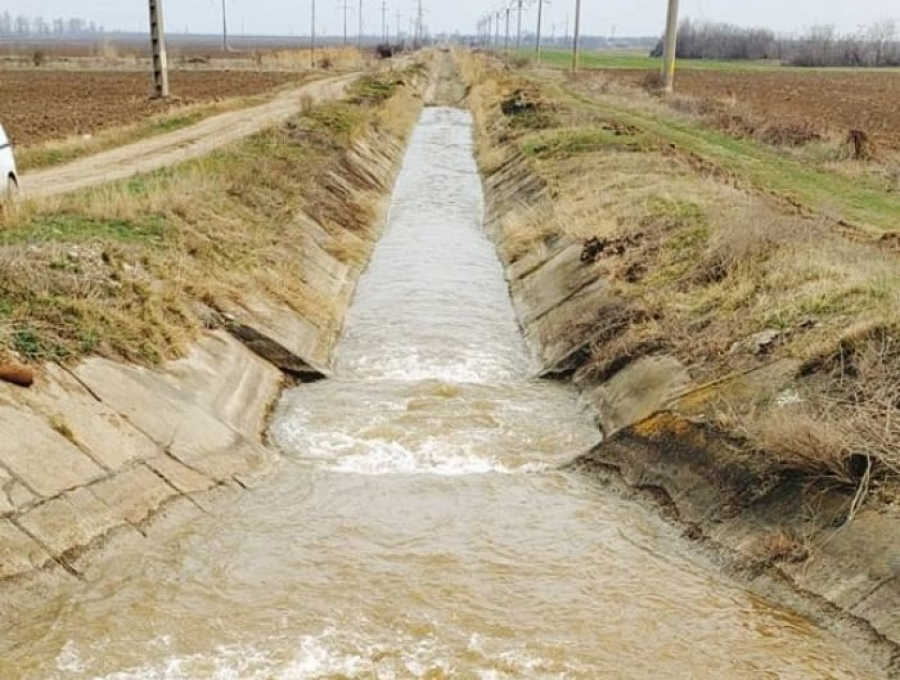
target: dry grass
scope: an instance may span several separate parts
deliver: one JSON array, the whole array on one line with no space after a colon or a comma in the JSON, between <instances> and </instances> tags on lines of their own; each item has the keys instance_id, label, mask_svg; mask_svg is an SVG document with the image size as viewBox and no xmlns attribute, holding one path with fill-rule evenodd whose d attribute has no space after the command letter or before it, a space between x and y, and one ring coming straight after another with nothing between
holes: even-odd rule
<instances>
[{"instance_id":1,"label":"dry grass","mask_svg":"<svg viewBox=\"0 0 900 680\"><path fill-rule=\"evenodd\" d=\"M546 192L510 209L496 227L503 258L512 261L535 254L553 237L612 244L593 263L610 285L610 294L631 312L624 324L615 312L599 310L599 319L567 326L569 334L580 338L601 337L579 375L602 381L641 355L663 352L676 354L698 382L712 381L786 357L813 366L808 377L797 381L799 404L746 404L743 415L727 424L780 470L791 470L861 487L869 467L859 461L875 461L874 471L897 472L900 464L897 416L900 361L875 347L900 333L900 270L895 253L875 242L845 237L829 214L799 216L795 208L749 188L752 184L681 151L607 117L584 96L582 86L540 81L541 95L554 110L553 126L538 129L512 125L501 104L513 93L535 86L526 76L493 70L476 57L464 57L464 74L474 85L471 98L477 116L479 157L487 173L510 162L523 164L546 185ZM847 355L844 330L858 324L865 329L853 351L853 376L825 358ZM621 107L656 112L661 104L630 89ZM599 86L606 108L623 96L616 85ZM765 332L774 339L760 346L752 340Z\"/></svg>"},{"instance_id":2,"label":"dry grass","mask_svg":"<svg viewBox=\"0 0 900 680\"><path fill-rule=\"evenodd\" d=\"M260 134L226 150L175 168L24 207L0 228L0 277L5 283L0 295L0 352L35 361L70 359L93 353L151 364L180 354L202 326L195 304L221 308L248 295L263 294L292 308L325 329L337 324L338 309L302 268L308 254L311 219L317 223L318 244L350 266L361 267L371 248L379 225L374 222L379 201L389 187L393 163L399 159L402 137L410 130L418 108L412 88L398 85L398 76L389 76L389 96L381 101L331 103L317 107L279 127ZM382 87L387 81L364 82L361 87Z\"/></svg>"},{"instance_id":3,"label":"dry grass","mask_svg":"<svg viewBox=\"0 0 900 680\"><path fill-rule=\"evenodd\" d=\"M290 49L288 50L280 50L257 52L255 56L255 60L258 66L279 70L305 70L311 68L313 55L310 49ZM341 71L355 69L362 67L365 61L363 56L356 47L341 47L320 48L316 52L316 67L328 70L332 69Z\"/></svg>"}]
</instances>

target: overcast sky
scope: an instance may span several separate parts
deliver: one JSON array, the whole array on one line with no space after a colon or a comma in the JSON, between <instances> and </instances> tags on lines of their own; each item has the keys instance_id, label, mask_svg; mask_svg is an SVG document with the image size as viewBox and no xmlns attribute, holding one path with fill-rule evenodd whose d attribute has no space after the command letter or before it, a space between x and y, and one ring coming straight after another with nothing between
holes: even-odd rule
<instances>
[{"instance_id":1,"label":"overcast sky","mask_svg":"<svg viewBox=\"0 0 900 680\"><path fill-rule=\"evenodd\" d=\"M814 24L835 24L846 31L885 18L900 19L900 0L682 0L682 15L698 19L725 21L746 25L765 25L781 31L796 32ZM0 11L46 17L77 15L104 25L109 29L144 30L147 25L147 0L31 0L26 1L0 0ZM664 20L666 0L583 0L584 33L608 35L615 29L618 35L654 35L660 33ZM308 34L310 0L226 0L234 33L296 35ZM479 16L502 4L503 0L424 0L427 24L433 32L471 32ZM170 31L215 32L221 24L221 0L164 0L167 27ZM337 34L341 25L341 0L317 0L320 32ZM564 33L567 15L573 16L574 0L553 0L547 7L547 32ZM364 0L364 22L370 32L381 33L381 0ZM405 27L414 9L414 0L387 0L393 32L398 9L403 15L401 22ZM356 26L355 9L359 0L348 0L355 10L351 15L351 26ZM529 28L535 21L535 11L526 15Z\"/></svg>"}]
</instances>

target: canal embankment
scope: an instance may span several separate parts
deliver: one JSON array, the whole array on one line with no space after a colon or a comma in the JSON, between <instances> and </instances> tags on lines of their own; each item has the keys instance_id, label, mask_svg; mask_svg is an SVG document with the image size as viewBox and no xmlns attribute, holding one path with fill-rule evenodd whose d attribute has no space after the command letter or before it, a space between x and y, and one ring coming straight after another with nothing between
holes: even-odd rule
<instances>
[{"instance_id":1,"label":"canal embankment","mask_svg":"<svg viewBox=\"0 0 900 680\"><path fill-rule=\"evenodd\" d=\"M897 672L900 631L900 511L897 506L896 409L896 257L880 238L862 238L864 232L755 186L752 180L720 166L684 141L695 122L676 115L642 91L509 69L488 57L465 54L460 58L476 118L478 155L486 187L487 226L498 245L522 328L540 362L542 376L574 382L598 413L604 441L572 465L652 504L750 586L875 649L883 664ZM712 133L697 127L694 134L705 142Z\"/></svg>"},{"instance_id":2,"label":"canal embankment","mask_svg":"<svg viewBox=\"0 0 900 680\"><path fill-rule=\"evenodd\" d=\"M59 198L30 203L5 216L0 242L0 266L5 286L0 298L0 364L25 368L35 382L28 388L0 381L0 628L10 626L30 612L49 607L57 587L87 574L99 549L145 542L157 532L199 515L248 486L275 463L277 455L264 439L269 414L284 386L327 376L349 302L382 228L390 192L430 76L418 64L364 76L350 86L343 100L306 107L301 115L200 160Z\"/></svg>"}]
</instances>

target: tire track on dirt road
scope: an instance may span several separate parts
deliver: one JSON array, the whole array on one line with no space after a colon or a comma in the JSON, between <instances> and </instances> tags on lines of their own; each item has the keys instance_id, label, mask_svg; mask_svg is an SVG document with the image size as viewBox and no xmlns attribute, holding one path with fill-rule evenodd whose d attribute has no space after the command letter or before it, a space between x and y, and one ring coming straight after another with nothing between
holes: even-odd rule
<instances>
[{"instance_id":1,"label":"tire track on dirt road","mask_svg":"<svg viewBox=\"0 0 900 680\"><path fill-rule=\"evenodd\" d=\"M264 104L211 117L187 128L171 133L157 136L80 159L71 163L31 173L21 178L23 197L31 199L46 198L160 169L209 154L213 151L285 121L301 110L305 100L315 103L341 98L348 86L361 74L352 74L313 82L281 94L271 101Z\"/></svg>"}]
</instances>

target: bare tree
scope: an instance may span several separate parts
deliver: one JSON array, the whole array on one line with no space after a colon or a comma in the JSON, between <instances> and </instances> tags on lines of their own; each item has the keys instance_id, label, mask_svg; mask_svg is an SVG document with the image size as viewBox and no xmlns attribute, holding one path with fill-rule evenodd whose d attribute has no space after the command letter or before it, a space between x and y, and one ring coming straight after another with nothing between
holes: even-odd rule
<instances>
[{"instance_id":1,"label":"bare tree","mask_svg":"<svg viewBox=\"0 0 900 680\"><path fill-rule=\"evenodd\" d=\"M872 61L874 66L884 66L896 60L899 51L896 44L897 32L897 26L895 21L891 19L883 19L872 25L867 32L867 36L872 53Z\"/></svg>"},{"instance_id":2,"label":"bare tree","mask_svg":"<svg viewBox=\"0 0 900 680\"><path fill-rule=\"evenodd\" d=\"M20 15L16 17L15 24L15 34L23 38L31 34L31 20L26 16Z\"/></svg>"}]
</instances>

